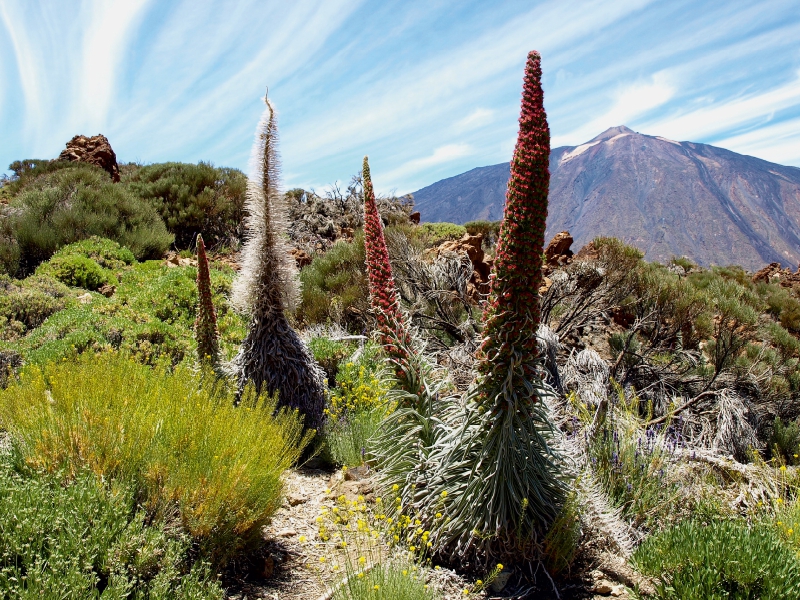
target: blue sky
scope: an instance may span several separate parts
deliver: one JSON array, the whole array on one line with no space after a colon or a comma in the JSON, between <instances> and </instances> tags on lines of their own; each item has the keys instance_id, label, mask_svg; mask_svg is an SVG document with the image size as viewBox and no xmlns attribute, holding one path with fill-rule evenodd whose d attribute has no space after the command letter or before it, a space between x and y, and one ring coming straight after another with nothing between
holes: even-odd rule
<instances>
[{"instance_id":1,"label":"blue sky","mask_svg":"<svg viewBox=\"0 0 800 600\"><path fill-rule=\"evenodd\" d=\"M204 161L246 169L254 131L263 107L261 99L267 86L278 111L285 187L299 186L321 190L336 180L347 181L368 153L377 190L405 193L472 168L509 160L515 142L524 59L531 48L542 52L545 98L554 146L582 144L610 126L623 124L644 133L713 144L783 164L800 166L800 4L799 0L719 1L679 0L419 1L293 0L0 0L0 168L19 158L54 158L74 134L106 134L121 162Z\"/></svg>"}]
</instances>

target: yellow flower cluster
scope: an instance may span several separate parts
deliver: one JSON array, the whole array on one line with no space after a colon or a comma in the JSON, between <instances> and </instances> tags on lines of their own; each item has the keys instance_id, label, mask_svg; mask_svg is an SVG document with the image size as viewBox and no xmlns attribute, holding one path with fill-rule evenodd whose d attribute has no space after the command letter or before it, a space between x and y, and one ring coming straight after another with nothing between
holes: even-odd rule
<instances>
[{"instance_id":1,"label":"yellow flower cluster","mask_svg":"<svg viewBox=\"0 0 800 600\"><path fill-rule=\"evenodd\" d=\"M326 409L326 414L335 421L347 414L379 407L385 403L386 394L388 390L385 384L369 369L364 366L349 362L342 366L337 377L337 385L332 392L329 409Z\"/></svg>"}]
</instances>

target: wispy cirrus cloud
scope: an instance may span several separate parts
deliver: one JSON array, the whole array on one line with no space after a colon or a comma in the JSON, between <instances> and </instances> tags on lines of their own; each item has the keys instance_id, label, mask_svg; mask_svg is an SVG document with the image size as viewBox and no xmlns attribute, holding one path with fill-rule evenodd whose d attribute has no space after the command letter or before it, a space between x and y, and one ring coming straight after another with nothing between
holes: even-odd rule
<instances>
[{"instance_id":1,"label":"wispy cirrus cloud","mask_svg":"<svg viewBox=\"0 0 800 600\"><path fill-rule=\"evenodd\" d=\"M472 155L475 151L473 147L468 144L449 144L436 148L430 155L413 159L386 173L381 176L381 183L383 186L395 189L398 183L402 183L404 178L409 175L417 173L429 167L446 164L458 159Z\"/></svg>"},{"instance_id":2,"label":"wispy cirrus cloud","mask_svg":"<svg viewBox=\"0 0 800 600\"><path fill-rule=\"evenodd\" d=\"M477 108L466 117L456 122L454 126L457 131L463 131L485 126L491 123L494 119L495 111L487 108Z\"/></svg>"},{"instance_id":3,"label":"wispy cirrus cloud","mask_svg":"<svg viewBox=\"0 0 800 600\"><path fill-rule=\"evenodd\" d=\"M621 125L630 123L664 105L675 95L675 88L662 71L652 76L649 81L637 81L618 90L615 94L613 104L604 112L578 128L566 133L552 137L552 147L568 145L570 141L579 140L587 141L610 126Z\"/></svg>"},{"instance_id":4,"label":"wispy cirrus cloud","mask_svg":"<svg viewBox=\"0 0 800 600\"><path fill-rule=\"evenodd\" d=\"M646 124L645 131L650 132L659 131L661 135L675 139L686 140L707 139L752 125L762 127L772 121L777 113L786 110L800 107L800 71L792 79L771 89L761 90L752 89L728 99L718 100L711 98L701 99L702 106L677 107L669 114L659 116ZM736 139L734 136L725 139Z\"/></svg>"},{"instance_id":5,"label":"wispy cirrus cloud","mask_svg":"<svg viewBox=\"0 0 800 600\"><path fill-rule=\"evenodd\" d=\"M407 192L474 167L509 160L516 134L522 73L526 52L537 48L543 55L545 99L554 144L580 145L610 126L625 124L637 130L673 138L717 143L779 162L800 164L800 101L798 97L800 10L795 0L721 1L587 0L506 0L502 2L393 0L373 4L362 0L243 0L233 3L193 0L0 0L0 75L7 84L0 89L0 167L22 157L54 157L73 134L104 132L123 161L203 160L245 168L266 85L278 108L287 186L344 180L356 171L364 154L369 154L377 187Z\"/></svg>"}]
</instances>

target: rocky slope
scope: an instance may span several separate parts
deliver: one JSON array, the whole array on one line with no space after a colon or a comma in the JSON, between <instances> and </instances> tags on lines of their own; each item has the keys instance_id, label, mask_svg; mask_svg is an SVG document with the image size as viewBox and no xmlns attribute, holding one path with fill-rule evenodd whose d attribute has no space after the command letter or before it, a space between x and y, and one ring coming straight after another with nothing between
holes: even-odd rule
<instances>
[{"instance_id":1,"label":"rocky slope","mask_svg":"<svg viewBox=\"0 0 800 600\"><path fill-rule=\"evenodd\" d=\"M642 135L622 126L612 128L579 147L558 147L551 152L551 183L547 234L548 240L559 231L570 230L578 248L598 235L616 236L644 251L648 260L667 261L673 256L685 256L702 265L719 264L739 264L753 271L772 261L794 267L800 260L800 169L779 165L705 144L672 141L662 137ZM477 219L501 219L509 166L505 163L476 169L436 183L414 193L416 206L425 221L454 221L461 223Z\"/></svg>"}]
</instances>

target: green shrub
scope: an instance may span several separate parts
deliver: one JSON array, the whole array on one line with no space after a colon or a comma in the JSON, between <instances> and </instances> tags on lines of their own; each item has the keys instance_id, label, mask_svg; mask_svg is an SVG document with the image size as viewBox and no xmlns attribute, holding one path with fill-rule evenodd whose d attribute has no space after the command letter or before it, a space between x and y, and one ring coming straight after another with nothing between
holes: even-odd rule
<instances>
[{"instance_id":1,"label":"green shrub","mask_svg":"<svg viewBox=\"0 0 800 600\"><path fill-rule=\"evenodd\" d=\"M36 178L13 199L13 207L19 212L11 218L11 225L20 250L20 266L26 273L48 258L62 246L93 236L110 238L128 247L138 259L159 257L174 239L153 207L130 192L125 186L111 183L106 173L100 169L87 164L69 163L70 167L64 167Z\"/></svg>"},{"instance_id":2,"label":"green shrub","mask_svg":"<svg viewBox=\"0 0 800 600\"><path fill-rule=\"evenodd\" d=\"M135 513L132 494L124 487L112 486L110 490L97 477L82 474L65 486L59 478L38 476L24 477L13 474L5 464L0 469L0 596L7 598L68 598L107 597L222 599L223 591L200 566L187 573L188 539L165 533L164 528L144 526L144 513Z\"/></svg>"},{"instance_id":3,"label":"green shrub","mask_svg":"<svg viewBox=\"0 0 800 600\"><path fill-rule=\"evenodd\" d=\"M800 332L800 301L792 295L790 291L776 284L762 284L758 284L758 292L765 299L767 312L782 324L784 328L795 333Z\"/></svg>"},{"instance_id":4,"label":"green shrub","mask_svg":"<svg viewBox=\"0 0 800 600\"><path fill-rule=\"evenodd\" d=\"M670 459L668 431L655 427L645 428L638 416L639 398L634 395L627 397L621 388L617 387L612 410L607 414L594 438L589 440L589 454L594 471L613 503L621 508L624 515L635 523L655 527L663 526L665 519L674 517L676 510L686 509L687 504L675 502L681 489L669 477L668 468ZM587 410L582 404L579 410ZM576 402L574 395L571 401Z\"/></svg>"},{"instance_id":5,"label":"green shrub","mask_svg":"<svg viewBox=\"0 0 800 600\"><path fill-rule=\"evenodd\" d=\"M424 223L420 225L416 225L409 223L400 223L386 227L386 238L390 248L390 257L392 254L391 247L393 243L392 237L403 236L411 246L419 250L424 250L438 245L445 241L460 239L467 232L463 226L450 223Z\"/></svg>"},{"instance_id":6,"label":"green shrub","mask_svg":"<svg viewBox=\"0 0 800 600\"><path fill-rule=\"evenodd\" d=\"M193 326L196 313L195 301L197 294L194 279L196 269L192 267L166 267L159 261L147 261L119 271L120 279L116 294L109 299L92 292L90 302L84 305L68 299L66 308L29 333L26 337L16 340L14 349L25 357L26 362L41 364L82 353L114 348L126 351L144 363L153 364L163 359L174 365L194 354ZM245 319L230 309L227 299L233 275L232 269L214 264L211 271L213 301L217 309L222 355L228 359L236 350L244 335ZM51 279L42 279L37 276L26 279L23 284L33 280L49 281L69 292L68 288Z\"/></svg>"},{"instance_id":7,"label":"green shrub","mask_svg":"<svg viewBox=\"0 0 800 600\"><path fill-rule=\"evenodd\" d=\"M13 280L4 275L0 275L0 338L11 339L23 335L28 331L40 326L49 316L65 308L68 302L69 290L65 285L49 277L43 276L34 276L22 281Z\"/></svg>"},{"instance_id":8,"label":"green shrub","mask_svg":"<svg viewBox=\"0 0 800 600\"><path fill-rule=\"evenodd\" d=\"M218 567L260 541L262 527L281 504L281 473L297 460L307 440L296 412L276 411L276 401L246 394L240 406L234 407L234 394L209 377L208 381L188 367L179 367L172 372L163 367L149 368L115 352L27 369L6 390L0 391L0 428L6 428L18 442L22 460L32 468L75 474L88 469L107 480L120 480L130 483L151 517L168 516L177 508L182 525L205 557Z\"/></svg>"},{"instance_id":9,"label":"green shrub","mask_svg":"<svg viewBox=\"0 0 800 600\"><path fill-rule=\"evenodd\" d=\"M740 521L716 521L706 524L690 520L656 534L645 540L632 557L633 565L644 574L656 579L656 598L682 600L750 599L779 600L800 597L800 564L794 552L782 542L771 528L761 525L750 526Z\"/></svg>"},{"instance_id":10,"label":"green shrub","mask_svg":"<svg viewBox=\"0 0 800 600\"><path fill-rule=\"evenodd\" d=\"M471 235L482 235L486 239L496 239L499 232L501 221L476 220L468 222L463 225L464 229Z\"/></svg>"},{"instance_id":11,"label":"green shrub","mask_svg":"<svg viewBox=\"0 0 800 600\"><path fill-rule=\"evenodd\" d=\"M543 540L543 552L545 566L550 574L557 575L568 572L576 556L581 535L581 527L578 502L578 495L573 491L568 497Z\"/></svg>"},{"instance_id":12,"label":"green shrub","mask_svg":"<svg viewBox=\"0 0 800 600\"><path fill-rule=\"evenodd\" d=\"M367 572L362 578L355 575L361 570L354 565L352 569L346 569L346 574L353 575L348 577L346 583L334 591L333 600L437 600L443 596L426 585L424 577L420 575L416 566L411 561L392 561L378 564Z\"/></svg>"},{"instance_id":13,"label":"green shrub","mask_svg":"<svg viewBox=\"0 0 800 600\"><path fill-rule=\"evenodd\" d=\"M339 363L336 379L336 386L331 392L329 414L335 420L349 413L376 408L385 404L388 387L384 377L384 367L379 358L380 347L373 343L366 343L358 357L354 360L345 360Z\"/></svg>"},{"instance_id":14,"label":"green shrub","mask_svg":"<svg viewBox=\"0 0 800 600\"><path fill-rule=\"evenodd\" d=\"M140 312L93 294L91 303L74 305L58 313L17 343L18 348L25 358L26 362L42 364L88 352L97 352L114 348L126 351L145 364L152 364L164 360L173 365L192 355L191 334L186 328L165 323L146 313Z\"/></svg>"},{"instance_id":15,"label":"green shrub","mask_svg":"<svg viewBox=\"0 0 800 600\"><path fill-rule=\"evenodd\" d=\"M339 241L324 255L315 257L310 265L303 269L300 274L302 286L301 300L297 313L298 319L306 325L334 323L338 323L351 332L360 333L367 328L369 305L363 233L358 232L352 242Z\"/></svg>"},{"instance_id":16,"label":"green shrub","mask_svg":"<svg viewBox=\"0 0 800 600\"><path fill-rule=\"evenodd\" d=\"M349 466L357 466L372 458L370 451L370 441L378 430L381 422L392 409L387 400L388 387L383 376L383 366L379 361L378 353L380 349L375 344L367 343L356 360L345 359L339 363L335 386L331 391L329 408L325 410L328 417L325 429L325 451L331 463Z\"/></svg>"},{"instance_id":17,"label":"green shrub","mask_svg":"<svg viewBox=\"0 0 800 600\"><path fill-rule=\"evenodd\" d=\"M128 304L134 309L151 314L163 322L171 324L179 324L191 329L196 318L198 298L195 267L175 268L152 264L137 268L125 282L125 286L118 291L121 303Z\"/></svg>"},{"instance_id":18,"label":"green shrub","mask_svg":"<svg viewBox=\"0 0 800 600\"><path fill-rule=\"evenodd\" d=\"M240 236L244 202L246 194L247 178L240 170L228 168L216 168L207 163L192 164L170 162L145 166L138 169L126 180L130 190L156 208L171 232L175 234L176 244L182 248L188 248L197 233L202 233L205 241L209 247L221 244L231 245L236 243Z\"/></svg>"},{"instance_id":19,"label":"green shrub","mask_svg":"<svg viewBox=\"0 0 800 600\"><path fill-rule=\"evenodd\" d=\"M352 341L342 340L334 340L324 336L313 337L309 343L309 348L313 355L316 362L322 367L326 374L330 387L335 383L339 368L339 363L352 354L355 350L355 345Z\"/></svg>"},{"instance_id":20,"label":"green shrub","mask_svg":"<svg viewBox=\"0 0 800 600\"><path fill-rule=\"evenodd\" d=\"M681 267L687 272L691 271L698 266L687 257L683 256L684 257L674 257L670 260L670 264L676 265Z\"/></svg>"},{"instance_id":21,"label":"green shrub","mask_svg":"<svg viewBox=\"0 0 800 600\"><path fill-rule=\"evenodd\" d=\"M768 445L768 449L773 457L779 457L781 461L794 465L800 464L798 457L800 454L800 421L791 421L785 424L779 417L775 417L771 434Z\"/></svg>"},{"instance_id":22,"label":"green shrub","mask_svg":"<svg viewBox=\"0 0 800 600\"><path fill-rule=\"evenodd\" d=\"M13 229L10 218L4 215L0 207L0 274L5 274L14 275L18 271L20 255L19 246L14 235Z\"/></svg>"},{"instance_id":23,"label":"green shrub","mask_svg":"<svg viewBox=\"0 0 800 600\"><path fill-rule=\"evenodd\" d=\"M800 500L796 496L793 502L787 502L784 506L783 503L770 519L766 521L781 538L800 556Z\"/></svg>"},{"instance_id":24,"label":"green shrub","mask_svg":"<svg viewBox=\"0 0 800 600\"><path fill-rule=\"evenodd\" d=\"M121 269L134 263L136 258L128 248L121 246L115 241L95 236L72 244L62 248L54 254L53 258L65 256L79 255L93 260L104 269L115 270Z\"/></svg>"},{"instance_id":25,"label":"green shrub","mask_svg":"<svg viewBox=\"0 0 800 600\"><path fill-rule=\"evenodd\" d=\"M424 223L419 226L422 231L428 236L430 245L436 245L447 240L458 240L468 232L464 226L445 222L438 223Z\"/></svg>"},{"instance_id":26,"label":"green shrub","mask_svg":"<svg viewBox=\"0 0 800 600\"><path fill-rule=\"evenodd\" d=\"M336 420L329 420L324 429L324 455L331 464L355 467L372 460L370 440L374 437L387 413L385 405L370 409L363 409L349 412Z\"/></svg>"},{"instance_id":27,"label":"green shrub","mask_svg":"<svg viewBox=\"0 0 800 600\"><path fill-rule=\"evenodd\" d=\"M36 271L37 275L50 276L69 286L95 291L109 282L109 276L94 260L78 255L71 255L67 256L55 256L38 267Z\"/></svg>"}]
</instances>

